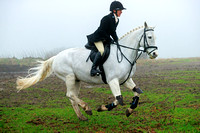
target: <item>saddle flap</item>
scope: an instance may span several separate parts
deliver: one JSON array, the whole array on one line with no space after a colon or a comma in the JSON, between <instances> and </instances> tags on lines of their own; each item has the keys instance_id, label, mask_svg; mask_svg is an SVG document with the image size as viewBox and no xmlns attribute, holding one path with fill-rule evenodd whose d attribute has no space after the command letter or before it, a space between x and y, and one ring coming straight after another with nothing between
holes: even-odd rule
<instances>
[{"instance_id":1,"label":"saddle flap","mask_svg":"<svg viewBox=\"0 0 200 133\"><path fill-rule=\"evenodd\" d=\"M103 65L108 58L110 54L110 45L105 45L105 46L104 50L105 48L103 55L102 54L102 59L100 63L100 65ZM96 54L98 53L98 50L96 49L92 49L89 56L91 61L93 62L94 59Z\"/></svg>"},{"instance_id":2,"label":"saddle flap","mask_svg":"<svg viewBox=\"0 0 200 133\"><path fill-rule=\"evenodd\" d=\"M108 58L110 54L110 45L105 45L104 52L102 56L101 62L99 62L99 68L102 73L101 74L102 79L105 84L107 84L107 82L105 72L103 66L103 65ZM93 62L96 55L99 51L96 49L92 49L89 56L90 60Z\"/></svg>"}]
</instances>

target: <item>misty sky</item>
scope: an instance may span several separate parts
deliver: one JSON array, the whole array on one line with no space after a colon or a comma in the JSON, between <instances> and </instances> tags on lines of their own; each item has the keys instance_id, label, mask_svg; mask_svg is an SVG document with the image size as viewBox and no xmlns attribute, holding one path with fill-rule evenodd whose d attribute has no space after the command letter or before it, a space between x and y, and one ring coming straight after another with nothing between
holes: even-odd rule
<instances>
[{"instance_id":1,"label":"misty sky","mask_svg":"<svg viewBox=\"0 0 200 133\"><path fill-rule=\"evenodd\" d=\"M96 30L100 23L101 18L109 13L109 9L110 3L114 0L0 0L0 57L13 56L20 58L29 54L36 52L50 51L55 49L77 47L84 47L87 41L86 35L93 33ZM128 10L124 10L120 18L120 22L117 28L117 32L119 37L131 30L139 26L143 26L145 20L149 26L155 26L156 43L159 49L159 58L169 58L192 57L200 57L200 4L200 0L120 0L127 9Z\"/></svg>"}]
</instances>

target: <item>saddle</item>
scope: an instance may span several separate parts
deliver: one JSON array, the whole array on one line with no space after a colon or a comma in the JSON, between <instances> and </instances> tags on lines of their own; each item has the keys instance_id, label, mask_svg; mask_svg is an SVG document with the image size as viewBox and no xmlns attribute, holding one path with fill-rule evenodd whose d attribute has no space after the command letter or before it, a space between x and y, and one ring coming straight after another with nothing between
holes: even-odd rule
<instances>
[{"instance_id":1,"label":"saddle","mask_svg":"<svg viewBox=\"0 0 200 133\"><path fill-rule=\"evenodd\" d=\"M101 62L99 64L99 69L102 73L101 74L102 79L105 84L107 84L105 73L103 66L103 65L108 58L110 54L110 45L106 44L104 46L104 53L103 53ZM95 46L88 43L84 46L88 49L91 50L91 51L86 61L86 63L89 59L93 62L94 59L96 54L98 53L98 50Z\"/></svg>"}]
</instances>

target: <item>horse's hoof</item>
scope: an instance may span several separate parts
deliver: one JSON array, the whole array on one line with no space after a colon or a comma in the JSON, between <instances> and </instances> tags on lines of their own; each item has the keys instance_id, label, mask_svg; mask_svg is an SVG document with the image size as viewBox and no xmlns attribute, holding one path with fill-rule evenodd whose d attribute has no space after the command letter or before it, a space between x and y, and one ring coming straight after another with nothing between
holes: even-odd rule
<instances>
[{"instance_id":1,"label":"horse's hoof","mask_svg":"<svg viewBox=\"0 0 200 133\"><path fill-rule=\"evenodd\" d=\"M126 116L128 117L133 113L133 109L129 108L126 110Z\"/></svg>"},{"instance_id":2,"label":"horse's hoof","mask_svg":"<svg viewBox=\"0 0 200 133\"><path fill-rule=\"evenodd\" d=\"M85 114L92 115L92 110L91 110L84 111L87 113Z\"/></svg>"},{"instance_id":3,"label":"horse's hoof","mask_svg":"<svg viewBox=\"0 0 200 133\"><path fill-rule=\"evenodd\" d=\"M100 108L102 107L100 105L97 109L98 112L104 111Z\"/></svg>"},{"instance_id":4,"label":"horse's hoof","mask_svg":"<svg viewBox=\"0 0 200 133\"><path fill-rule=\"evenodd\" d=\"M108 109L104 106L106 105L102 105L98 107L97 110L98 112L107 111Z\"/></svg>"},{"instance_id":5,"label":"horse's hoof","mask_svg":"<svg viewBox=\"0 0 200 133\"><path fill-rule=\"evenodd\" d=\"M128 117L132 114L131 113L130 114L127 108L126 112L126 116Z\"/></svg>"},{"instance_id":6,"label":"horse's hoof","mask_svg":"<svg viewBox=\"0 0 200 133\"><path fill-rule=\"evenodd\" d=\"M84 117L79 117L79 120L82 121L88 121L88 119L87 118L83 116Z\"/></svg>"}]
</instances>

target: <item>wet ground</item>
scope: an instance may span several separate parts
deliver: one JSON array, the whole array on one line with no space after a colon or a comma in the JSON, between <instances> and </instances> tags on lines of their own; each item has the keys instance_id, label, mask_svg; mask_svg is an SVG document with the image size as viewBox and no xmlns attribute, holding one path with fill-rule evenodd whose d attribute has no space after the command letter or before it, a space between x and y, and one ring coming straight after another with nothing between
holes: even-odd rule
<instances>
[{"instance_id":1,"label":"wet ground","mask_svg":"<svg viewBox=\"0 0 200 133\"><path fill-rule=\"evenodd\" d=\"M79 132L85 131L86 127L88 132L99 131L107 132L106 130L110 128L115 132L138 132L142 131L147 132L163 131L163 127L171 132L179 131L184 132L191 130L199 131L199 123L198 116L196 119L197 112L192 113L188 110L198 111L200 107L199 101L200 97L199 93L200 91L200 58L192 58L188 59L169 59L147 60L139 60L137 64L137 69L133 79L136 84L145 92L140 100L139 105L140 107L136 110L131 118L124 118L124 112L128 107L133 95L131 91L123 87L121 88L124 98L125 106L120 106L114 109L111 116L103 115L98 118L99 114L92 117L90 123L93 121L94 125L90 125L80 126L80 122L77 119L74 112L69 114L68 116L54 116L60 113L56 112L49 116L44 115L35 115L32 119L28 119L24 122L25 126L32 126L37 131L38 126L42 126L42 130L48 128L49 131L56 130L53 132L65 132L66 126L70 126L67 129L71 131L76 130ZM16 126L15 121L22 121L20 117L24 117L24 115L20 116L18 109L24 109L24 111L37 112L38 108L43 110L52 109L60 109L62 110L67 108L72 109L70 102L66 97L66 88L64 82L53 75L43 81L38 83L30 88L17 93L15 81L19 75L23 77L27 75L27 70L31 67L24 65L10 65L0 64L0 111L8 112L12 112L12 113L4 114L0 113L0 131L15 132L22 132L24 127L20 127ZM106 104L110 104L114 99L114 98L107 84L99 85L82 83L79 99L80 98L87 102L94 111L97 107L97 105ZM96 123L96 118L99 121L104 117L110 121L114 119L120 119L117 121L113 121L117 123L119 129L112 127L109 122L101 122L100 124ZM180 109L186 111L183 116L173 113ZM2 120L4 127L1 129L1 120ZM131 122L123 125L126 121L124 119ZM185 119L181 121L176 121L183 118ZM130 128L133 122L135 125ZM59 119L59 123L56 121L52 121ZM26 112L29 116L33 115ZM188 126L186 125L192 125L192 128ZM73 125L69 125L72 121ZM75 124L78 128L74 128ZM174 126L172 131L170 128ZM186 127L186 129L182 129L182 127ZM29 128L25 128L29 132ZM45 111L48 113L52 111ZM68 119L72 117L74 119Z\"/></svg>"}]
</instances>

